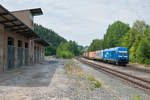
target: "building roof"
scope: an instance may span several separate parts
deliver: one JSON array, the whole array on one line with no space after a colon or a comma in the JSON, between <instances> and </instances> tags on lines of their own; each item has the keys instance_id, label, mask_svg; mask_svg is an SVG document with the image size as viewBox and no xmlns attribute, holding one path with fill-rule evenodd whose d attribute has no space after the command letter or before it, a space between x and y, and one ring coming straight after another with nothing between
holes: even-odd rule
<instances>
[{"instance_id":1,"label":"building roof","mask_svg":"<svg viewBox=\"0 0 150 100\"><path fill-rule=\"evenodd\" d=\"M0 4L0 24L3 24L5 28L6 28L17 33L26 37L27 38L39 38L39 36L33 31L35 30L33 30L25 24L19 19L6 9ZM33 9L33 14L36 14L36 11L35 13Z\"/></svg>"},{"instance_id":2,"label":"building roof","mask_svg":"<svg viewBox=\"0 0 150 100\"><path fill-rule=\"evenodd\" d=\"M36 8L34 9L28 9L30 10L32 15L34 16L43 15L43 13L41 9L42 8Z\"/></svg>"},{"instance_id":3,"label":"building roof","mask_svg":"<svg viewBox=\"0 0 150 100\"><path fill-rule=\"evenodd\" d=\"M46 46L50 46L49 45L45 40L41 39L36 39L34 40L37 44L38 43L46 47Z\"/></svg>"},{"instance_id":4,"label":"building roof","mask_svg":"<svg viewBox=\"0 0 150 100\"><path fill-rule=\"evenodd\" d=\"M22 10L12 11L12 13L17 12L26 11L30 11L33 17L34 16L43 15L43 13L41 8L34 8L32 9L28 9Z\"/></svg>"}]
</instances>

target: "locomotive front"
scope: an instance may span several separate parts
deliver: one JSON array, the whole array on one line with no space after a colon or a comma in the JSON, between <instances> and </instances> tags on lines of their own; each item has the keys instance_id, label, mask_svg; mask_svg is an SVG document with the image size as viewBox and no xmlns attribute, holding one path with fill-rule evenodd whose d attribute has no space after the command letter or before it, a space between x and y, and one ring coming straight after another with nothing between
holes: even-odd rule
<instances>
[{"instance_id":1,"label":"locomotive front","mask_svg":"<svg viewBox=\"0 0 150 100\"><path fill-rule=\"evenodd\" d=\"M121 47L123 48L118 48L118 55L117 53L118 59L118 64L120 64L124 65L128 64L129 60L129 54L128 49Z\"/></svg>"}]
</instances>

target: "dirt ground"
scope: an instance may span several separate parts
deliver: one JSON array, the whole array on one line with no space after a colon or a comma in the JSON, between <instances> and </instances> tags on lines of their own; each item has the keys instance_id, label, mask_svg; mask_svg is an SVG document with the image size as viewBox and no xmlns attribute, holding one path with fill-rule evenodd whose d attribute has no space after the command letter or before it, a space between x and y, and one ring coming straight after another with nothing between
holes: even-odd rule
<instances>
[{"instance_id":1,"label":"dirt ground","mask_svg":"<svg viewBox=\"0 0 150 100\"><path fill-rule=\"evenodd\" d=\"M60 59L62 60L51 59L53 60L46 61L40 64L38 64L31 66L23 66L22 68L8 72L2 73L0 75L0 100L105 100L104 98L108 97L107 98L107 100L115 100L113 99L112 98L112 94L109 94L104 88L100 88L100 90L97 89L96 91L87 91L87 89L85 88L83 90L81 86L85 87L84 82L80 78L76 77L68 76L68 75L65 70L64 66L65 60Z\"/></svg>"},{"instance_id":2,"label":"dirt ground","mask_svg":"<svg viewBox=\"0 0 150 100\"><path fill-rule=\"evenodd\" d=\"M51 61L46 61L40 64L37 64L33 66L25 66L17 70L9 72L4 73L0 75L0 100L57 100L56 97L58 97L61 92L65 90L67 85L69 81L63 73L65 73L63 69L62 71L63 63L64 62L60 62L53 60ZM68 100L65 97L60 100ZM60 84L61 83L63 84Z\"/></svg>"}]
</instances>

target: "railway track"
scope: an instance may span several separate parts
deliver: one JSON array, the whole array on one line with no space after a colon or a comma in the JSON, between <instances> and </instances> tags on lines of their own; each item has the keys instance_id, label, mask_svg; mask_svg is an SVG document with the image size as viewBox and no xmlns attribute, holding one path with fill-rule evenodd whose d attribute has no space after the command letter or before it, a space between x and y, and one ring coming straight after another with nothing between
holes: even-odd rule
<instances>
[{"instance_id":1,"label":"railway track","mask_svg":"<svg viewBox=\"0 0 150 100\"><path fill-rule=\"evenodd\" d=\"M88 60L87 60L80 58L76 58L77 60L85 64L91 65L90 66L95 68L96 69L105 73L105 74L109 74L124 80L128 82L133 84L134 85L135 85L139 88L143 90L146 94L150 95L150 81L146 80L136 76L131 75L127 73L116 70L106 67L104 67L100 65L93 62L91 62Z\"/></svg>"}]
</instances>

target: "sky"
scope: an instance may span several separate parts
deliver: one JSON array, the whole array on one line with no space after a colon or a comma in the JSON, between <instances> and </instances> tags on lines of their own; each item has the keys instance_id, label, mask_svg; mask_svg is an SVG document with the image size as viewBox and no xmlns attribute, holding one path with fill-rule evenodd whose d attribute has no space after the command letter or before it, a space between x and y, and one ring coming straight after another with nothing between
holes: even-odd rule
<instances>
[{"instance_id":1,"label":"sky","mask_svg":"<svg viewBox=\"0 0 150 100\"><path fill-rule=\"evenodd\" d=\"M56 32L61 36L68 40L72 40L76 41L79 45L83 45L84 46L89 45L92 41L94 39L103 39L104 34L105 34L109 24L111 24L115 21L119 20L131 25L132 26L134 22L138 19L139 20L143 20L148 24L150 24L150 0L0 0L0 4L1 4L10 11L20 10L34 8L42 8L44 15L35 17L35 22L55 31Z\"/></svg>"}]
</instances>

